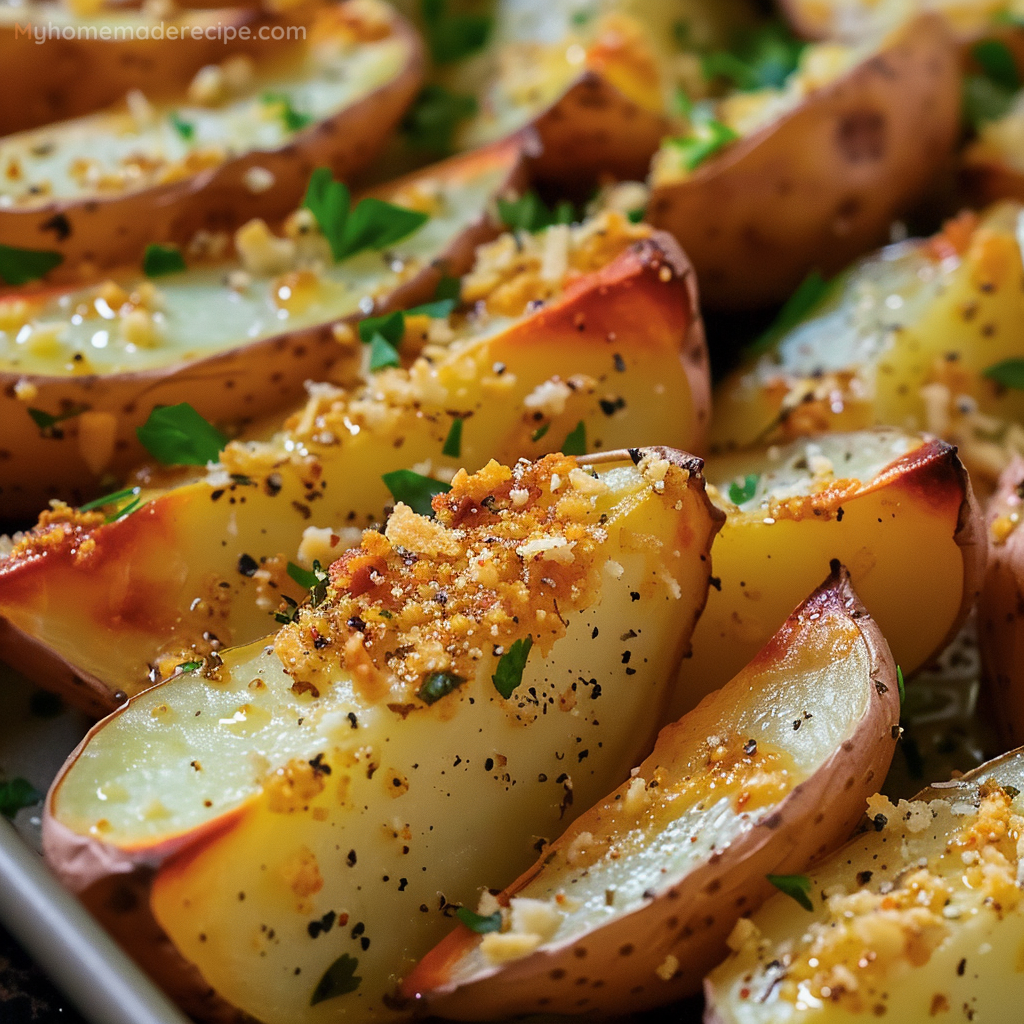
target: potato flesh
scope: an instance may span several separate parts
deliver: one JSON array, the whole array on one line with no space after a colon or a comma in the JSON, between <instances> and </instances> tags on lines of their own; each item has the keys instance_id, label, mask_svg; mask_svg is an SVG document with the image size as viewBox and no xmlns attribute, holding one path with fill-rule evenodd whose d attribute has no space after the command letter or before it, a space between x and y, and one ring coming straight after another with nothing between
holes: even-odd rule
<instances>
[{"instance_id":1,"label":"potato flesh","mask_svg":"<svg viewBox=\"0 0 1024 1024\"><path fill-rule=\"evenodd\" d=\"M960 487L903 483L899 477L874 483L883 469L901 455L920 447L920 438L898 431L884 430L822 436L784 448L777 462L755 452L710 462L709 477L717 487L712 496L729 515L714 545L714 573L722 588L714 587L694 635L692 657L684 662L672 710L680 715L726 681L751 659L825 570L833 557L847 565L855 588L887 638L896 660L908 676L940 647L962 611L965 557L955 541L964 494ZM859 492L841 501L842 517L835 508L825 514L786 518L761 504L769 485L779 500L822 492L832 480L859 480ZM759 476L758 492L738 510L727 498L731 482L742 485L750 472ZM819 459L832 464L833 472L815 480L801 464Z\"/></svg>"},{"instance_id":2,"label":"potato flesh","mask_svg":"<svg viewBox=\"0 0 1024 1024\"><path fill-rule=\"evenodd\" d=\"M75 352L83 356L87 369L107 375L150 370L215 354L240 345L357 314L369 298L386 295L410 277L413 269L424 267L487 211L487 204L508 174L508 166L492 165L480 172L447 180L441 176L427 182L438 189L429 220L413 234L388 249L388 253L364 252L314 273L312 286L290 282L286 275L255 277L246 287L235 290L226 283L230 272L242 270L239 262L194 268L183 274L164 277L155 282L159 295L155 344L147 347L128 343L122 318L99 303L96 288L64 292L40 305L31 304L25 318L12 316L8 325L3 314L12 307L0 301L0 370L60 377L79 374L82 360L74 361ZM144 277L114 278L128 294L138 289ZM92 312L75 323L70 313L82 305ZM291 301L291 289L302 298Z\"/></svg>"},{"instance_id":3,"label":"potato flesh","mask_svg":"<svg viewBox=\"0 0 1024 1024\"><path fill-rule=\"evenodd\" d=\"M658 496L631 466L601 475L612 489L594 508L609 513L607 555L624 570L603 575L599 603L577 613L547 659L532 656L511 705L499 699L490 680L495 658L484 658L477 678L436 704L401 714L349 700L346 681L338 679L319 701L295 697L275 660L258 645L225 655L225 683L177 681L144 694L97 733L55 791L53 813L60 823L131 851L227 815L228 833L171 861L155 882L152 907L162 927L223 997L266 1022L318 1020L324 1011L309 1010L310 995L326 968L343 952L359 959L359 993L330 1004L331 1014L372 1020L390 1016L378 1003L404 970L451 926L437 906L439 890L451 902L475 902L476 888L485 872L509 880L534 857L533 843L615 784L640 752L686 638L686 629L706 591L706 549L712 528L706 504L695 483L685 488L680 504ZM261 791L258 783L289 760L302 766L319 752L332 770L321 793L283 817L269 785ZM308 925L330 911L349 914L347 927L314 940ZM323 886L301 897L304 850L315 856ZM661 539L665 548L638 550L627 539L636 532ZM556 705L531 719L530 688ZM558 709L557 695L575 685L576 709ZM632 628L631 663L623 665L621 635ZM351 931L363 921L368 945ZM258 675L268 688L249 689ZM347 712L357 713L359 728L353 729Z\"/></svg>"},{"instance_id":4,"label":"potato flesh","mask_svg":"<svg viewBox=\"0 0 1024 1024\"><path fill-rule=\"evenodd\" d=\"M991 870L991 882L1002 891L993 904L986 899L990 887L972 875L973 857L983 845L951 846L953 840L977 823L978 784L987 779L1001 786L1024 787L1024 765L1019 752L1003 757L945 789L932 788L920 796L931 803L900 802L898 815L891 812L883 829L860 836L809 873L815 910L810 915L785 896L775 896L751 918L757 931L709 977L709 1009L705 1019L720 1024L762 1024L790 1021L855 1024L877 1013L896 1021L927 1020L966 1008L972 1018L1007 1023L1018 1020L1023 987L1019 953L1024 941L1024 906L1020 902L1016 856ZM851 915L857 935L833 957L819 956L816 967L805 967L810 933L821 923L834 931L845 926L829 914L820 894L849 894L864 890L876 894L891 883L896 890L891 909ZM916 928L903 929L907 919L899 910L903 880L913 878L923 859L930 874L949 887L947 908L944 896L927 912L929 879L922 879ZM809 976L795 985L787 978L787 964L796 961ZM1013 798L1011 811L1019 816L1024 807L1019 796ZM768 970L766 965L778 958L783 968ZM820 990L822 981L832 982L828 996Z\"/></svg>"},{"instance_id":5,"label":"potato flesh","mask_svg":"<svg viewBox=\"0 0 1024 1024\"><path fill-rule=\"evenodd\" d=\"M1022 266L1017 234L1022 208L1006 202L987 212L960 255L939 235L936 241L908 242L882 250L841 277L831 297L767 353L735 372L717 389L712 447L722 450L829 430L860 429L878 424L929 431L957 444L968 467L990 476L1001 470L1004 455L987 440L995 433L999 442L1018 449L1024 442L1008 424L1024 418L1024 394L981 376L984 369L1019 355L1019 330L1024 317L1024 298L1019 287Z\"/></svg>"}]
</instances>

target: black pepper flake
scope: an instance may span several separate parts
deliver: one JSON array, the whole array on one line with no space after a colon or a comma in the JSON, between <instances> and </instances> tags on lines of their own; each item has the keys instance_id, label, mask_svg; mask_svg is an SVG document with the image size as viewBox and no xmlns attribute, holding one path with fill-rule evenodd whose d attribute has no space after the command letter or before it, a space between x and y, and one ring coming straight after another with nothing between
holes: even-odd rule
<instances>
[{"instance_id":1,"label":"black pepper flake","mask_svg":"<svg viewBox=\"0 0 1024 1024\"><path fill-rule=\"evenodd\" d=\"M756 740L751 738L744 744L743 749L744 753L749 756L755 755L757 751L757 744Z\"/></svg>"},{"instance_id":2,"label":"black pepper flake","mask_svg":"<svg viewBox=\"0 0 1024 1024\"><path fill-rule=\"evenodd\" d=\"M578 762L580 762L589 756L589 749L585 749L580 751L578 755Z\"/></svg>"},{"instance_id":3,"label":"black pepper flake","mask_svg":"<svg viewBox=\"0 0 1024 1024\"><path fill-rule=\"evenodd\" d=\"M625 362L621 354L615 353L613 356L613 360L616 371L621 372L625 372L626 368Z\"/></svg>"},{"instance_id":4,"label":"black pepper flake","mask_svg":"<svg viewBox=\"0 0 1024 1024\"><path fill-rule=\"evenodd\" d=\"M210 499L213 503L217 501L225 494L225 489L221 488L222 489L217 489L211 492Z\"/></svg>"},{"instance_id":5,"label":"black pepper flake","mask_svg":"<svg viewBox=\"0 0 1024 1024\"><path fill-rule=\"evenodd\" d=\"M358 722L356 714L353 712L349 712L347 716L348 719L352 728L355 729L358 727Z\"/></svg>"},{"instance_id":6,"label":"black pepper flake","mask_svg":"<svg viewBox=\"0 0 1024 1024\"><path fill-rule=\"evenodd\" d=\"M599 635L599 631L598 627L594 626L592 633L592 639L596 639Z\"/></svg>"},{"instance_id":7,"label":"black pepper flake","mask_svg":"<svg viewBox=\"0 0 1024 1024\"><path fill-rule=\"evenodd\" d=\"M885 827L887 823L887 817L880 813L875 815L872 821L873 826L876 832L882 831Z\"/></svg>"},{"instance_id":8,"label":"black pepper flake","mask_svg":"<svg viewBox=\"0 0 1024 1024\"><path fill-rule=\"evenodd\" d=\"M313 759L308 762L315 774L330 775L332 770L330 765L323 762L324 753L320 752Z\"/></svg>"},{"instance_id":9,"label":"black pepper flake","mask_svg":"<svg viewBox=\"0 0 1024 1024\"><path fill-rule=\"evenodd\" d=\"M631 657L631 650L626 650L622 652L621 661L622 664L629 664Z\"/></svg>"},{"instance_id":10,"label":"black pepper flake","mask_svg":"<svg viewBox=\"0 0 1024 1024\"><path fill-rule=\"evenodd\" d=\"M322 918L310 922L307 926L307 930L311 938L316 939L321 934L329 932L335 923L336 915L334 911L328 911Z\"/></svg>"},{"instance_id":11,"label":"black pepper flake","mask_svg":"<svg viewBox=\"0 0 1024 1024\"><path fill-rule=\"evenodd\" d=\"M629 448L628 453L634 465L638 465L642 457L641 450L638 448Z\"/></svg>"},{"instance_id":12,"label":"black pepper flake","mask_svg":"<svg viewBox=\"0 0 1024 1024\"><path fill-rule=\"evenodd\" d=\"M355 849L351 849L348 854L346 858L346 862L349 867L354 867L357 862L357 857Z\"/></svg>"},{"instance_id":13,"label":"black pepper flake","mask_svg":"<svg viewBox=\"0 0 1024 1024\"><path fill-rule=\"evenodd\" d=\"M857 873L856 878L857 884L860 886L864 886L868 884L873 876L873 872L870 870L864 870Z\"/></svg>"},{"instance_id":14,"label":"black pepper flake","mask_svg":"<svg viewBox=\"0 0 1024 1024\"><path fill-rule=\"evenodd\" d=\"M366 628L366 623L360 616L356 615L348 619L347 624L349 627L360 632L365 632Z\"/></svg>"},{"instance_id":15,"label":"black pepper flake","mask_svg":"<svg viewBox=\"0 0 1024 1024\"><path fill-rule=\"evenodd\" d=\"M626 404L624 397L619 396L614 399L599 399L599 405L602 411L606 416L611 417L616 412L624 408Z\"/></svg>"},{"instance_id":16,"label":"black pepper flake","mask_svg":"<svg viewBox=\"0 0 1024 1024\"><path fill-rule=\"evenodd\" d=\"M841 506L837 509L836 518L836 522L841 522L845 514L844 510Z\"/></svg>"},{"instance_id":17,"label":"black pepper flake","mask_svg":"<svg viewBox=\"0 0 1024 1024\"><path fill-rule=\"evenodd\" d=\"M633 591L635 592L630 592L631 601L635 602L640 599L640 593Z\"/></svg>"},{"instance_id":18,"label":"black pepper flake","mask_svg":"<svg viewBox=\"0 0 1024 1024\"><path fill-rule=\"evenodd\" d=\"M966 966L966 959L964 958L959 961L957 968L957 976L963 976L965 972Z\"/></svg>"},{"instance_id":19,"label":"black pepper flake","mask_svg":"<svg viewBox=\"0 0 1024 1024\"><path fill-rule=\"evenodd\" d=\"M713 576L709 576L709 586L714 587L717 591L721 592L722 586L721 582L721 578Z\"/></svg>"},{"instance_id":20,"label":"black pepper flake","mask_svg":"<svg viewBox=\"0 0 1024 1024\"><path fill-rule=\"evenodd\" d=\"M484 763L485 771L488 772L492 771L494 766L494 762L492 758L487 758Z\"/></svg>"},{"instance_id":21,"label":"black pepper flake","mask_svg":"<svg viewBox=\"0 0 1024 1024\"><path fill-rule=\"evenodd\" d=\"M795 731L799 729L802 723L803 722L799 719L793 721L793 730Z\"/></svg>"},{"instance_id":22,"label":"black pepper flake","mask_svg":"<svg viewBox=\"0 0 1024 1024\"><path fill-rule=\"evenodd\" d=\"M238 558L237 569L240 574L246 577L252 577L258 569L258 564L253 557L244 553Z\"/></svg>"},{"instance_id":23,"label":"black pepper flake","mask_svg":"<svg viewBox=\"0 0 1024 1024\"><path fill-rule=\"evenodd\" d=\"M53 231L58 241L65 241L72 233L72 228L67 216L63 213L58 213L41 225L41 230Z\"/></svg>"}]
</instances>

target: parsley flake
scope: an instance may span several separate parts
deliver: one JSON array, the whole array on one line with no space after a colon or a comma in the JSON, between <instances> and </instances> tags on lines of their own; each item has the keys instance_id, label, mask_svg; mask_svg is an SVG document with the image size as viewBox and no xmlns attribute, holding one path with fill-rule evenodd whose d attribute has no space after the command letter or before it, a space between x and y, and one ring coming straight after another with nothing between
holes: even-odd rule
<instances>
[{"instance_id":1,"label":"parsley flake","mask_svg":"<svg viewBox=\"0 0 1024 1024\"><path fill-rule=\"evenodd\" d=\"M79 507L77 511L82 512L92 511L107 506L115 504L126 498L134 496L139 493L140 488L136 487L132 487L123 489L95 499Z\"/></svg>"},{"instance_id":2,"label":"parsley flake","mask_svg":"<svg viewBox=\"0 0 1024 1024\"><path fill-rule=\"evenodd\" d=\"M314 118L310 115L298 112L294 109L290 97L283 93L275 92L266 92L261 97L261 102L268 107L276 108L274 113L279 116L285 127L290 132L296 132L306 127L313 122Z\"/></svg>"},{"instance_id":3,"label":"parsley flake","mask_svg":"<svg viewBox=\"0 0 1024 1024\"><path fill-rule=\"evenodd\" d=\"M896 669L897 673L897 684L901 708L904 703L906 694L905 693L905 686L904 679L901 667L898 664Z\"/></svg>"},{"instance_id":4,"label":"parsley flake","mask_svg":"<svg viewBox=\"0 0 1024 1024\"><path fill-rule=\"evenodd\" d=\"M702 71L706 79L723 79L739 91L752 91L767 88L780 88L797 68L806 43L792 35L781 22L772 22L758 28L738 33L729 51L715 51L703 54L701 58Z\"/></svg>"},{"instance_id":5,"label":"parsley flake","mask_svg":"<svg viewBox=\"0 0 1024 1024\"><path fill-rule=\"evenodd\" d=\"M452 423L442 450L443 455L454 458L461 458L461 452L463 421L461 418L455 418Z\"/></svg>"},{"instance_id":6,"label":"parsley flake","mask_svg":"<svg viewBox=\"0 0 1024 1024\"><path fill-rule=\"evenodd\" d=\"M359 988L362 978L355 975L358 965L358 959L342 953L325 972L314 990L310 999L310 1007L336 997L354 992Z\"/></svg>"},{"instance_id":7,"label":"parsley flake","mask_svg":"<svg viewBox=\"0 0 1024 1024\"><path fill-rule=\"evenodd\" d=\"M997 40L981 40L972 47L971 55L982 73L965 75L963 86L963 102L964 114L969 123L976 127L987 121L997 120L1004 116L1012 107L1015 95L1022 85L1012 53L1005 44Z\"/></svg>"},{"instance_id":8,"label":"parsley flake","mask_svg":"<svg viewBox=\"0 0 1024 1024\"><path fill-rule=\"evenodd\" d=\"M811 271L781 308L775 319L765 332L749 346L748 352L752 354L761 354L771 349L780 339L818 307L831 293L832 282L827 281L818 271Z\"/></svg>"},{"instance_id":9,"label":"parsley flake","mask_svg":"<svg viewBox=\"0 0 1024 1024\"><path fill-rule=\"evenodd\" d=\"M382 479L396 502L402 502L418 514L433 517L433 511L431 500L436 494L445 493L451 490L451 485L406 469L382 474Z\"/></svg>"},{"instance_id":10,"label":"parsley flake","mask_svg":"<svg viewBox=\"0 0 1024 1024\"><path fill-rule=\"evenodd\" d=\"M164 465L205 465L210 462L216 462L228 439L202 416L187 402L172 406L158 406L153 409L144 425L135 429L138 439L148 452Z\"/></svg>"},{"instance_id":11,"label":"parsley flake","mask_svg":"<svg viewBox=\"0 0 1024 1024\"><path fill-rule=\"evenodd\" d=\"M531 441L536 442L542 439L546 435L550 428L551 423L545 423L534 431L531 435Z\"/></svg>"},{"instance_id":12,"label":"parsley flake","mask_svg":"<svg viewBox=\"0 0 1024 1024\"><path fill-rule=\"evenodd\" d=\"M66 412L58 414L49 414L42 410L30 407L26 410L35 424L43 431L49 431L60 423L78 416L83 412L88 411L88 407L83 405L74 407Z\"/></svg>"},{"instance_id":13,"label":"parsley flake","mask_svg":"<svg viewBox=\"0 0 1024 1024\"><path fill-rule=\"evenodd\" d=\"M195 125L191 122L182 119L176 111L171 111L168 115L168 119L173 128L182 139L187 142L192 141L195 135Z\"/></svg>"},{"instance_id":14,"label":"parsley flake","mask_svg":"<svg viewBox=\"0 0 1024 1024\"><path fill-rule=\"evenodd\" d=\"M191 660L193 661L183 662L176 666L176 671L185 674L193 672L202 667L203 663L202 660Z\"/></svg>"},{"instance_id":15,"label":"parsley flake","mask_svg":"<svg viewBox=\"0 0 1024 1024\"><path fill-rule=\"evenodd\" d=\"M479 934L486 934L500 931L502 922L500 910L490 915L481 915L465 907L458 907L455 911L455 915L461 923L471 930Z\"/></svg>"},{"instance_id":16,"label":"parsley flake","mask_svg":"<svg viewBox=\"0 0 1024 1024\"><path fill-rule=\"evenodd\" d=\"M813 911L813 905L810 898L811 884L810 879L804 875L781 875L767 874L766 878L771 884L791 898L808 911Z\"/></svg>"},{"instance_id":17,"label":"parsley flake","mask_svg":"<svg viewBox=\"0 0 1024 1024\"><path fill-rule=\"evenodd\" d=\"M439 64L451 63L473 54L485 45L491 32L493 20L490 16L477 14L450 14L448 0L421 0L420 6L425 28L425 34L433 60Z\"/></svg>"},{"instance_id":18,"label":"parsley flake","mask_svg":"<svg viewBox=\"0 0 1024 1024\"><path fill-rule=\"evenodd\" d=\"M569 434L562 446L561 453L570 456L581 456L586 454L587 448L586 426L582 419Z\"/></svg>"},{"instance_id":19,"label":"parsley flake","mask_svg":"<svg viewBox=\"0 0 1024 1024\"><path fill-rule=\"evenodd\" d=\"M13 286L21 285L41 278L61 264L64 258L61 253L51 251L19 248L0 244L0 282Z\"/></svg>"},{"instance_id":20,"label":"parsley flake","mask_svg":"<svg viewBox=\"0 0 1024 1024\"><path fill-rule=\"evenodd\" d=\"M417 693L420 700L429 705L434 703L466 682L465 678L446 671L436 671L427 675Z\"/></svg>"},{"instance_id":21,"label":"parsley flake","mask_svg":"<svg viewBox=\"0 0 1024 1024\"><path fill-rule=\"evenodd\" d=\"M150 244L146 247L143 259L143 270L147 277L155 277L186 271L186 265L179 249L173 246L166 246L155 244Z\"/></svg>"},{"instance_id":22,"label":"parsley flake","mask_svg":"<svg viewBox=\"0 0 1024 1024\"><path fill-rule=\"evenodd\" d=\"M730 143L740 137L731 127L713 119L694 122L690 134L667 139L667 143L675 149L686 172L692 172L703 163Z\"/></svg>"},{"instance_id":23,"label":"parsley flake","mask_svg":"<svg viewBox=\"0 0 1024 1024\"><path fill-rule=\"evenodd\" d=\"M400 366L401 359L398 352L381 334L375 334L370 343L369 368L370 372L376 372L384 368Z\"/></svg>"},{"instance_id":24,"label":"parsley flake","mask_svg":"<svg viewBox=\"0 0 1024 1024\"><path fill-rule=\"evenodd\" d=\"M1017 390L1024 390L1024 359L1008 359L986 368L982 372L983 376L994 381L1006 388Z\"/></svg>"},{"instance_id":25,"label":"parsley flake","mask_svg":"<svg viewBox=\"0 0 1024 1024\"><path fill-rule=\"evenodd\" d=\"M282 595L282 599L286 607L284 611L275 611L274 616L275 620L280 623L286 625L290 624L296 621L299 613L298 603L293 599L286 595Z\"/></svg>"},{"instance_id":26,"label":"parsley flake","mask_svg":"<svg viewBox=\"0 0 1024 1024\"><path fill-rule=\"evenodd\" d=\"M442 275L435 290L435 300L451 300L457 305L461 296L461 278L448 275Z\"/></svg>"},{"instance_id":27,"label":"parsley flake","mask_svg":"<svg viewBox=\"0 0 1024 1024\"><path fill-rule=\"evenodd\" d=\"M108 514L104 519L104 524L110 524L128 516L142 507L142 501L140 497L136 497L126 505Z\"/></svg>"},{"instance_id":28,"label":"parsley flake","mask_svg":"<svg viewBox=\"0 0 1024 1024\"><path fill-rule=\"evenodd\" d=\"M437 84L426 84L405 116L402 125L403 132L410 143L415 148L438 157L446 156L453 152L456 132L461 122L477 113L479 105L473 95L457 93Z\"/></svg>"},{"instance_id":29,"label":"parsley flake","mask_svg":"<svg viewBox=\"0 0 1024 1024\"><path fill-rule=\"evenodd\" d=\"M312 607L317 608L325 599L327 594L328 574L322 567L318 560L314 560L312 571L307 570L295 563L289 561L287 565L287 573L292 580L302 587L310 591L310 602Z\"/></svg>"},{"instance_id":30,"label":"parsley flake","mask_svg":"<svg viewBox=\"0 0 1024 1024\"><path fill-rule=\"evenodd\" d=\"M0 814L9 819L13 819L20 809L34 805L42 799L43 794L38 791L24 778L16 777L16 778L0 783Z\"/></svg>"},{"instance_id":31,"label":"parsley flake","mask_svg":"<svg viewBox=\"0 0 1024 1024\"><path fill-rule=\"evenodd\" d=\"M756 492L759 476L758 474L747 474L742 485L735 481L730 483L728 492L730 500L734 504L738 506L743 504L751 499Z\"/></svg>"},{"instance_id":32,"label":"parsley flake","mask_svg":"<svg viewBox=\"0 0 1024 1024\"><path fill-rule=\"evenodd\" d=\"M567 200L560 201L554 209L549 208L532 189L516 199L498 198L497 203L500 220L504 226L511 230L535 233L555 225L573 223L579 219L572 203Z\"/></svg>"},{"instance_id":33,"label":"parsley flake","mask_svg":"<svg viewBox=\"0 0 1024 1024\"><path fill-rule=\"evenodd\" d=\"M303 206L311 210L330 246L335 261L340 261L365 250L378 250L404 238L420 227L429 219L427 214L401 207L373 197L361 199L351 210L351 196L346 184L333 180L330 168L320 166L311 176Z\"/></svg>"},{"instance_id":34,"label":"parsley flake","mask_svg":"<svg viewBox=\"0 0 1024 1024\"><path fill-rule=\"evenodd\" d=\"M500 658L492 679L493 684L500 695L506 699L510 698L515 689L520 685L527 660L533 643L532 636L528 636L516 641L510 647Z\"/></svg>"}]
</instances>

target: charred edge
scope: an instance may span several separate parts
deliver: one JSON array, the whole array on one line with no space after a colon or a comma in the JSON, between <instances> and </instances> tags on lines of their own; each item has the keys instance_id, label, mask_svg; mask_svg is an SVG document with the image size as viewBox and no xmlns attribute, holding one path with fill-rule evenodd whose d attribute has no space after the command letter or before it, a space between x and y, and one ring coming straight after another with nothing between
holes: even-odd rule
<instances>
[{"instance_id":1,"label":"charred edge","mask_svg":"<svg viewBox=\"0 0 1024 1024\"><path fill-rule=\"evenodd\" d=\"M655 456L664 459L677 468L687 471L690 476L703 480L704 460L694 455L664 446L646 446L635 448L614 450L582 456L576 456L577 465L589 466L623 462L631 462L636 466L646 456Z\"/></svg>"}]
</instances>

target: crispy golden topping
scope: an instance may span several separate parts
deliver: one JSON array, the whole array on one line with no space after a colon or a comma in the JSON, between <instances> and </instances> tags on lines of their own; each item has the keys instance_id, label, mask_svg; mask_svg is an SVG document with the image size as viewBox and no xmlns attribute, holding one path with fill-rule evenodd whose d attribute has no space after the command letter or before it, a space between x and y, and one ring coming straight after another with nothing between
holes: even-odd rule
<instances>
[{"instance_id":1,"label":"crispy golden topping","mask_svg":"<svg viewBox=\"0 0 1024 1024\"><path fill-rule=\"evenodd\" d=\"M84 540L88 532L104 522L104 513L99 511L82 512L62 502L54 501L49 509L42 511L35 527L18 538L9 553L10 560L27 559L55 549L76 538Z\"/></svg>"}]
</instances>

